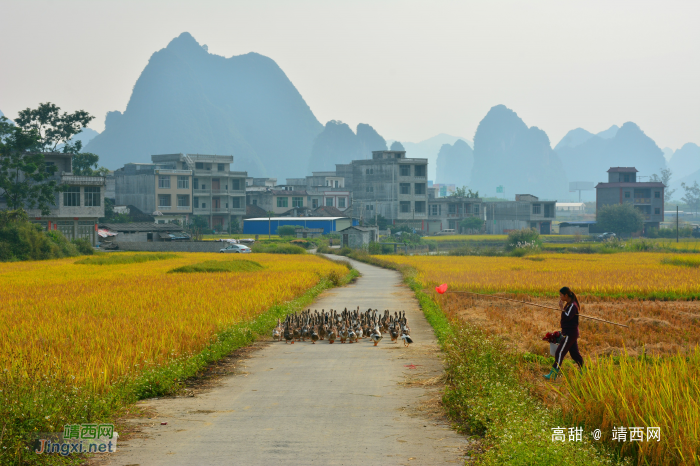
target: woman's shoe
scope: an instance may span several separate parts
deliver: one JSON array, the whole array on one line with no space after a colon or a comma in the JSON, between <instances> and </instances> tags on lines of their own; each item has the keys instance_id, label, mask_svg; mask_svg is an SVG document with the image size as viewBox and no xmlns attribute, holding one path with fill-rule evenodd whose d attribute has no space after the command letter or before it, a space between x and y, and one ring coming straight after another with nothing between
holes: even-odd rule
<instances>
[{"instance_id":1,"label":"woman's shoe","mask_svg":"<svg viewBox=\"0 0 700 466\"><path fill-rule=\"evenodd\" d=\"M556 378L559 372L559 369L552 368L549 374L544 375L544 377L545 379L554 381Z\"/></svg>"}]
</instances>

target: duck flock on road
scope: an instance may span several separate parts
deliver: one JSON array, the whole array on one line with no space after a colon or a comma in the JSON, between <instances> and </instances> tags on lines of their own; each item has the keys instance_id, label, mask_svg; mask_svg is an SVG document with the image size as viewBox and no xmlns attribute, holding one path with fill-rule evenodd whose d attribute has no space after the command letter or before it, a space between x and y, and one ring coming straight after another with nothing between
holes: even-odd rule
<instances>
[{"instance_id":1,"label":"duck flock on road","mask_svg":"<svg viewBox=\"0 0 700 466\"><path fill-rule=\"evenodd\" d=\"M349 311L345 309L341 312L331 309L327 313L325 310L305 311L288 315L283 323L278 318L278 324L273 330L273 339L287 343L304 342L309 340L314 344L318 341L323 341L327 339L329 344L333 344L337 339L342 343L357 343L360 339L369 338L376 347L382 339L384 334L389 334L391 341L403 340L405 347L414 342L410 336L410 330L404 312L394 312L393 317L388 309L381 314L377 309L361 312L359 307L355 310Z\"/></svg>"}]
</instances>

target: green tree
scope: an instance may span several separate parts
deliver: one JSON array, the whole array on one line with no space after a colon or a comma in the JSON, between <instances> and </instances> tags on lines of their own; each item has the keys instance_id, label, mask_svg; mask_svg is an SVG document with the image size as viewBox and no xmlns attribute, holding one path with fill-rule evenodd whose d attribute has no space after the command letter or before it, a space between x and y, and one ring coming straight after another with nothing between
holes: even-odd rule
<instances>
[{"instance_id":1,"label":"green tree","mask_svg":"<svg viewBox=\"0 0 700 466\"><path fill-rule=\"evenodd\" d=\"M618 204L605 206L600 209L597 214L597 224L602 230L613 232L617 234L630 234L642 230L644 225L644 215L630 203Z\"/></svg>"},{"instance_id":2,"label":"green tree","mask_svg":"<svg viewBox=\"0 0 700 466\"><path fill-rule=\"evenodd\" d=\"M661 175L653 174L650 178L650 182L659 182L663 183L666 187L664 191L664 196L665 202L669 202L676 189L670 189L670 180L672 177L672 171L669 169L661 169Z\"/></svg>"},{"instance_id":3,"label":"green tree","mask_svg":"<svg viewBox=\"0 0 700 466\"><path fill-rule=\"evenodd\" d=\"M108 168L98 166L99 158L97 154L80 152L82 145L82 141L77 141L73 146L73 144L64 146L64 153L72 153L72 170L73 174L83 176L106 176L109 172Z\"/></svg>"},{"instance_id":4,"label":"green tree","mask_svg":"<svg viewBox=\"0 0 700 466\"><path fill-rule=\"evenodd\" d=\"M187 231L193 236L195 240L201 240L204 230L209 228L207 217L196 215L191 218L191 222L186 227Z\"/></svg>"},{"instance_id":5,"label":"green tree","mask_svg":"<svg viewBox=\"0 0 700 466\"><path fill-rule=\"evenodd\" d=\"M60 114L58 107L50 103L40 104L37 109L27 109L20 111L15 126L6 117L0 117L0 197L4 198L9 209L39 209L43 215L49 214L51 206L55 204L55 194L62 190L62 186L53 178L57 171L56 167L45 163L43 152L55 150L60 143L65 144L94 118L82 110L70 114L66 113Z\"/></svg>"},{"instance_id":6,"label":"green tree","mask_svg":"<svg viewBox=\"0 0 700 466\"><path fill-rule=\"evenodd\" d=\"M467 230L480 230L483 228L485 221L481 218L476 216L472 216L465 219L460 222L460 227Z\"/></svg>"},{"instance_id":7,"label":"green tree","mask_svg":"<svg viewBox=\"0 0 700 466\"><path fill-rule=\"evenodd\" d=\"M685 192L684 196L680 199L684 202L692 209L693 209L697 217L698 210L700 207L700 187L696 180L693 185L687 185L684 183L680 183Z\"/></svg>"},{"instance_id":8,"label":"green tree","mask_svg":"<svg viewBox=\"0 0 700 466\"><path fill-rule=\"evenodd\" d=\"M230 233L232 234L236 234L241 233L241 229L239 221L237 218L232 218L230 222Z\"/></svg>"},{"instance_id":9,"label":"green tree","mask_svg":"<svg viewBox=\"0 0 700 466\"><path fill-rule=\"evenodd\" d=\"M479 197L478 191L474 192L472 192L472 190L467 188L467 186L460 187L462 188L456 187L456 188L454 193L450 194L450 197L477 198Z\"/></svg>"}]
</instances>

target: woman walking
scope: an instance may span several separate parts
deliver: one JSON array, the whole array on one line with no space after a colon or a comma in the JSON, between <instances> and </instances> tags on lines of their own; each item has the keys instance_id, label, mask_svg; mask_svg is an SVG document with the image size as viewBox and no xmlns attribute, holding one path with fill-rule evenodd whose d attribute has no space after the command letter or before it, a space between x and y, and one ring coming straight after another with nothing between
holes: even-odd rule
<instances>
[{"instance_id":1,"label":"woman walking","mask_svg":"<svg viewBox=\"0 0 700 466\"><path fill-rule=\"evenodd\" d=\"M580 305L576 295L567 287L560 288L560 297L559 306L562 311L560 320L561 326L561 332L563 339L559 344L557 351L555 353L555 361L549 374L543 376L548 380L555 380L560 371L560 367L564 357L568 352L581 369L583 368L583 359L579 352L577 341L579 337L579 329L578 331Z\"/></svg>"}]
</instances>

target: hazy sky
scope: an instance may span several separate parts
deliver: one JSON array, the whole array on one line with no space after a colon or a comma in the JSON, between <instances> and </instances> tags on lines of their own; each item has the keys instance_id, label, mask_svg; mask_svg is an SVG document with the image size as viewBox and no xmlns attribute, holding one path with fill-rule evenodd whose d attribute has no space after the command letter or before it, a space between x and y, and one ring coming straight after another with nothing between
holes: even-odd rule
<instances>
[{"instance_id":1,"label":"hazy sky","mask_svg":"<svg viewBox=\"0 0 700 466\"><path fill-rule=\"evenodd\" d=\"M700 143L700 1L471 1L395 1L373 0L244 1L68 0L0 0L0 110L12 119L20 109L50 100L66 110L85 109L97 117L90 127L102 132L106 111L125 109L133 86L151 55L185 30L213 53L228 57L253 51L273 58L287 74L321 123L337 118L354 126L361 121L373 125L385 138L417 142L442 132L472 139L478 124L492 105L503 104L516 111L527 124L547 131L553 147L568 130L579 127L595 132L633 120L662 147L675 148L689 141Z\"/></svg>"}]
</instances>

